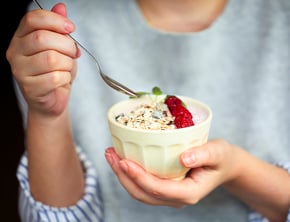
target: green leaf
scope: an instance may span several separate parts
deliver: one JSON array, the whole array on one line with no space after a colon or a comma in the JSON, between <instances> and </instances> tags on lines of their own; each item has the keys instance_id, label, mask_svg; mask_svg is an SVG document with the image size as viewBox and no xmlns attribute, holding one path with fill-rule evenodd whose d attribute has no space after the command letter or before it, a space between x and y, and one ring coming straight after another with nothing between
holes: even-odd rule
<instances>
[{"instance_id":1,"label":"green leaf","mask_svg":"<svg viewBox=\"0 0 290 222\"><path fill-rule=\"evenodd\" d=\"M160 88L156 86L152 88L152 94L155 95L162 95L162 92Z\"/></svg>"},{"instance_id":2,"label":"green leaf","mask_svg":"<svg viewBox=\"0 0 290 222\"><path fill-rule=\"evenodd\" d=\"M152 92L151 93L149 92L142 92L144 91L136 92L137 96L137 99L138 98L144 96L142 95L147 95L152 94L158 96L158 95L162 95L162 92L160 88L156 86L152 88ZM130 96L129 97L130 99L135 98L136 98L136 97Z\"/></svg>"}]
</instances>

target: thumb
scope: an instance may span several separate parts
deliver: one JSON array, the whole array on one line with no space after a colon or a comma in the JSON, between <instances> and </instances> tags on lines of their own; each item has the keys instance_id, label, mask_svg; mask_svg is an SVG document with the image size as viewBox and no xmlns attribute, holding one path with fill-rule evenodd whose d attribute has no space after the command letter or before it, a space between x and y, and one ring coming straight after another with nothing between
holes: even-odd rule
<instances>
[{"instance_id":1,"label":"thumb","mask_svg":"<svg viewBox=\"0 0 290 222\"><path fill-rule=\"evenodd\" d=\"M223 154L223 148L222 144L218 141L217 140L215 141L211 141L201 146L195 147L192 148L184 152L180 155L180 161L182 165L186 167L193 168L204 166L212 166L216 165L221 161Z\"/></svg>"},{"instance_id":2,"label":"thumb","mask_svg":"<svg viewBox=\"0 0 290 222\"><path fill-rule=\"evenodd\" d=\"M55 4L51 10L51 11L61 15L65 17L67 17L67 12L66 7L64 3L59 3Z\"/></svg>"}]
</instances>

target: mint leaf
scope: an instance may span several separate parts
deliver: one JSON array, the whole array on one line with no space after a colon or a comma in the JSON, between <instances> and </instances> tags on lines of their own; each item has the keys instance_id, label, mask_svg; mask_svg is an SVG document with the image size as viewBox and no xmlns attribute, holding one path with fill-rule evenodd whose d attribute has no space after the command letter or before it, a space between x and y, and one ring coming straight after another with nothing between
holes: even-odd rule
<instances>
[{"instance_id":1,"label":"mint leaf","mask_svg":"<svg viewBox=\"0 0 290 222\"><path fill-rule=\"evenodd\" d=\"M162 95L162 92L160 88L156 86L152 88L152 94L155 95Z\"/></svg>"},{"instance_id":2,"label":"mint leaf","mask_svg":"<svg viewBox=\"0 0 290 222\"><path fill-rule=\"evenodd\" d=\"M147 92L139 91L141 92L136 92L138 98L143 96L144 95L148 95L152 94L158 96L158 95L162 95L162 92L160 88L156 86L152 88L152 92L150 93L151 92ZM137 97L129 96L130 99L135 98Z\"/></svg>"}]
</instances>

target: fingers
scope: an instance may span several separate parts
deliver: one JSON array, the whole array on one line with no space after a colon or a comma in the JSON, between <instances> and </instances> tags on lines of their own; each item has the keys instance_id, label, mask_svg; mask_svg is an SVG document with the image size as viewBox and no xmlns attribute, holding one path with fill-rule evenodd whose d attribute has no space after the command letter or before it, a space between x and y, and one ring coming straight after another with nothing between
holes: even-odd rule
<instances>
[{"instance_id":1,"label":"fingers","mask_svg":"<svg viewBox=\"0 0 290 222\"><path fill-rule=\"evenodd\" d=\"M41 66L38 64L43 64L43 61L51 64L52 58L53 57L51 52L54 51L74 59L80 57L80 50L72 39L62 33L68 33L68 31L63 31L59 23L63 23L66 18L62 16L55 13L42 10L35 11L29 12L21 22L18 29L13 37L9 46L6 53L7 58L16 74L22 69L26 66L24 62L20 62L26 60L22 57L27 57L35 55L39 53L47 51L47 56L40 56L39 60L44 59L39 63L30 63L30 67L34 67ZM70 25L69 32L74 30L73 24L69 21ZM59 56L56 58L59 59L59 65L62 61ZM26 75L33 74L41 74L36 72L37 73L29 73Z\"/></svg>"},{"instance_id":2,"label":"fingers","mask_svg":"<svg viewBox=\"0 0 290 222\"><path fill-rule=\"evenodd\" d=\"M65 110L67 103L71 84L76 74L76 60L80 55L80 51L74 41L67 34L73 32L75 28L73 23L66 17L66 7L62 4L56 4L51 11L45 10L34 10L27 13L22 19L14 35L6 52L6 57L10 64L12 72L20 87L29 106L30 110L47 115L59 115Z\"/></svg>"},{"instance_id":3,"label":"fingers","mask_svg":"<svg viewBox=\"0 0 290 222\"><path fill-rule=\"evenodd\" d=\"M40 51L52 49L56 49L65 54L72 57L76 57L79 52L71 49L77 49L77 48L73 40L68 38L65 34L68 34L74 31L75 27L73 23L67 18L67 14L65 4L59 3L53 7L51 12L44 10L37 10L33 12L27 13L21 21L19 28L16 32L15 36L26 37L24 44L26 50L22 53L25 55L30 55L36 53ZM45 46L45 48L42 47Z\"/></svg>"},{"instance_id":4,"label":"fingers","mask_svg":"<svg viewBox=\"0 0 290 222\"><path fill-rule=\"evenodd\" d=\"M22 54L26 56L30 56L45 50L54 50L59 52L65 55L69 56L73 58L77 58L79 55L78 47L76 45L74 41L67 36L65 35L60 35L59 33L53 32L46 30L38 30L33 32L32 32L20 39L18 39L20 45L21 43Z\"/></svg>"},{"instance_id":5,"label":"fingers","mask_svg":"<svg viewBox=\"0 0 290 222\"><path fill-rule=\"evenodd\" d=\"M131 161L125 159L120 161L120 166L121 170L127 174L131 181L135 181L133 182L139 187L147 194L152 197L156 200L157 199L159 203L166 201L167 203L171 202L171 206L173 203L177 203L181 202L180 197L184 197L189 190L185 185L185 181L176 181L168 179L161 179L145 171L143 168Z\"/></svg>"},{"instance_id":6,"label":"fingers","mask_svg":"<svg viewBox=\"0 0 290 222\"><path fill-rule=\"evenodd\" d=\"M106 152L106 157L115 174L116 174L120 182L130 195L134 198L145 203L155 205L163 205L175 207L180 207L187 205L195 204L224 182L230 173L228 171L232 163L232 150L230 145L226 142L222 140L213 140L202 146L193 148L183 153L180 158L182 164L192 168L185 179L178 181L167 179L161 179L147 172L139 165L130 160L124 159L121 160L111 147Z\"/></svg>"},{"instance_id":7,"label":"fingers","mask_svg":"<svg viewBox=\"0 0 290 222\"><path fill-rule=\"evenodd\" d=\"M150 204L157 204L157 200L156 200L148 195L129 178L121 169L120 166L124 168L127 166L122 164L124 163L120 163L120 159L116 154L113 149L114 148L110 148L106 150L105 156L115 174L116 174L120 182L127 191L133 198L144 202Z\"/></svg>"},{"instance_id":8,"label":"fingers","mask_svg":"<svg viewBox=\"0 0 290 222\"><path fill-rule=\"evenodd\" d=\"M62 12L66 9L59 10L55 10L60 13L60 14L50 11L44 10L38 9L40 10L34 10L30 12L29 12L21 19L20 24L17 29L15 33L16 37L21 37L26 35L36 30L49 30L55 32L64 34L68 34L74 31L75 27L73 23L66 17L61 14L67 14L64 12Z\"/></svg>"},{"instance_id":9,"label":"fingers","mask_svg":"<svg viewBox=\"0 0 290 222\"><path fill-rule=\"evenodd\" d=\"M44 51L32 56L27 57L22 55L16 56L13 60L13 73L15 73L20 76L33 76L42 74L47 72L58 71L56 70L63 71L71 71L75 64L75 60L69 57L52 50L48 50L50 51ZM34 64L29 66L27 64Z\"/></svg>"},{"instance_id":10,"label":"fingers","mask_svg":"<svg viewBox=\"0 0 290 222\"><path fill-rule=\"evenodd\" d=\"M25 92L25 95L29 95L30 98L40 97L45 95L54 90L62 86L65 86L70 84L72 80L71 74L68 72L63 72L55 71L57 72L53 72L47 73L43 75L39 75L35 77L26 78L25 80L25 84L22 84L23 88L22 90Z\"/></svg>"},{"instance_id":11,"label":"fingers","mask_svg":"<svg viewBox=\"0 0 290 222\"><path fill-rule=\"evenodd\" d=\"M13 37L11 42L13 47L8 51L8 57L12 59L10 55L15 55L13 48L23 55L28 56L47 50L55 50L62 53L66 55L74 58L78 57L80 51L73 40L66 35L74 31L75 28L73 23L67 18L62 15L58 14L54 12L43 10L33 10L35 11L28 12L22 19ZM59 13L66 14L64 5L60 4L61 7L54 6L57 8L62 8Z\"/></svg>"},{"instance_id":12,"label":"fingers","mask_svg":"<svg viewBox=\"0 0 290 222\"><path fill-rule=\"evenodd\" d=\"M57 86L59 85L58 81L65 84L68 82L68 76L58 76L54 74L56 71L63 72L70 72L75 76L75 58L80 57L80 51L73 40L62 33L67 33L74 30L74 26L68 19L64 17L66 14L66 10L64 4L58 4L52 9L61 14L61 15L45 10L35 10L29 13L22 19L18 29L12 39L10 45L7 50L6 55L7 59L11 65L12 71L17 80L21 82L28 82L23 80L24 78L44 74L48 74L48 78L55 82ZM61 26L64 24L69 24L69 29L63 30L67 27Z\"/></svg>"},{"instance_id":13,"label":"fingers","mask_svg":"<svg viewBox=\"0 0 290 222\"><path fill-rule=\"evenodd\" d=\"M134 198L145 203L153 205L164 205L173 207L178 208L182 207L186 204L191 204L196 202L198 200L193 198L187 199L188 193L192 193L191 189L195 187L187 184L192 183L192 179L186 179L183 181L175 181L167 179L161 179L151 174L146 172L143 168L131 161L125 159L121 160L116 154L112 148L106 150L106 158L110 164L114 172L117 176L120 182L130 195Z\"/></svg>"}]
</instances>

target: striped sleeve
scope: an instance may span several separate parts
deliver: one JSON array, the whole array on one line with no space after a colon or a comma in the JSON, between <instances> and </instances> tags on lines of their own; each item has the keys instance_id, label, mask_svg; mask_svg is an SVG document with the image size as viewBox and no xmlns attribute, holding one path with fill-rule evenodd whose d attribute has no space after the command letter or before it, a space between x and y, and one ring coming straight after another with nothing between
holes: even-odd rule
<instances>
[{"instance_id":1,"label":"striped sleeve","mask_svg":"<svg viewBox=\"0 0 290 222\"><path fill-rule=\"evenodd\" d=\"M86 179L85 180L86 185L85 188L85 192L82 198L73 206L62 208L51 207L33 199L30 191L28 177L28 172L27 168L28 164L28 160L26 154L23 155L20 161L17 171L17 177L20 185L19 206L19 212L22 222L103 222L103 204L101 196L97 173L91 162L86 158L85 154L78 149L79 156L81 160L84 167Z\"/></svg>"},{"instance_id":2,"label":"striped sleeve","mask_svg":"<svg viewBox=\"0 0 290 222\"><path fill-rule=\"evenodd\" d=\"M269 222L269 220L258 213L256 212L250 212L249 216L248 217L248 221L251 222ZM288 171L288 172L290 176L290 162L280 162L276 164L275 165L284 169L287 171ZM288 211L288 215L286 221L284 222L290 222L290 208Z\"/></svg>"}]
</instances>

